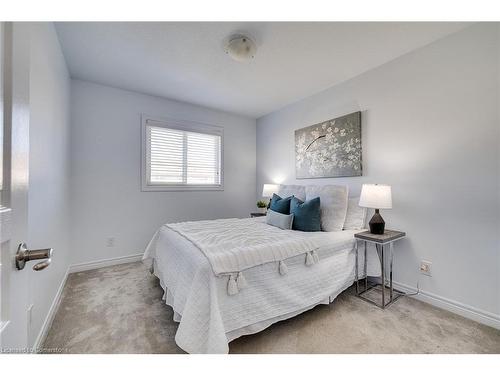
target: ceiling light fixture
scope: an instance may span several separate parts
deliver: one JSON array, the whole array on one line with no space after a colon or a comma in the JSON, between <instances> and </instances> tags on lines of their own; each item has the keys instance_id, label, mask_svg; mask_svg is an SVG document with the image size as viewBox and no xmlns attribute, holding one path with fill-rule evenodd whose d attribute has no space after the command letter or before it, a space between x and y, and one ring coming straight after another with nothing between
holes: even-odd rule
<instances>
[{"instance_id":1,"label":"ceiling light fixture","mask_svg":"<svg viewBox=\"0 0 500 375\"><path fill-rule=\"evenodd\" d=\"M233 59L239 62L244 62L254 59L257 49L256 43L249 37L245 35L237 34L231 36L227 42L224 48L225 52Z\"/></svg>"}]
</instances>

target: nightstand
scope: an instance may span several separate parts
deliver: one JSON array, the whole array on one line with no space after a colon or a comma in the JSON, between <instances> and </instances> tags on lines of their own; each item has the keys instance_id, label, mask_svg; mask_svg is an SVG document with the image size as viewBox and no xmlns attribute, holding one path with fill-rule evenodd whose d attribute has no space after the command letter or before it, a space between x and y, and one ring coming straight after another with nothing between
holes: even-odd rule
<instances>
[{"instance_id":1,"label":"nightstand","mask_svg":"<svg viewBox=\"0 0 500 375\"><path fill-rule=\"evenodd\" d=\"M385 230L384 234L373 234L368 231L357 233L355 235L356 266L355 270L356 294L358 297L375 305L383 309L387 307L394 302L406 293L393 289L393 272L394 242L406 237L406 233L392 230ZM375 244L381 267L381 283L373 283L369 286L367 274L367 247L368 243ZM359 268L358 261L358 242L364 242L364 274L365 276L364 287L361 292L358 273ZM368 297L368 292L372 290L376 290L381 292L381 304ZM386 252L389 247L389 285L387 285L385 270ZM386 288L389 288L389 299L386 303Z\"/></svg>"},{"instance_id":2,"label":"nightstand","mask_svg":"<svg viewBox=\"0 0 500 375\"><path fill-rule=\"evenodd\" d=\"M268 214L259 212L257 213L250 213L250 215L252 218L265 216Z\"/></svg>"}]
</instances>

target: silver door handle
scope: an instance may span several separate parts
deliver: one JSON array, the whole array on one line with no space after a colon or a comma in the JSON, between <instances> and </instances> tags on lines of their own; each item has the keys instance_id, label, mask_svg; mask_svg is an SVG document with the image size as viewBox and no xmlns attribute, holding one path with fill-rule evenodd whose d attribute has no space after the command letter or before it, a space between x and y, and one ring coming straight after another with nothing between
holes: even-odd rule
<instances>
[{"instance_id":1,"label":"silver door handle","mask_svg":"<svg viewBox=\"0 0 500 375\"><path fill-rule=\"evenodd\" d=\"M39 262L33 266L33 270L40 271L44 269L50 265L52 256L53 250L52 248L32 250L28 250L26 243L21 243L18 248L15 260L17 269L21 270L25 267L25 263L32 260L37 260L46 259L45 261Z\"/></svg>"}]
</instances>

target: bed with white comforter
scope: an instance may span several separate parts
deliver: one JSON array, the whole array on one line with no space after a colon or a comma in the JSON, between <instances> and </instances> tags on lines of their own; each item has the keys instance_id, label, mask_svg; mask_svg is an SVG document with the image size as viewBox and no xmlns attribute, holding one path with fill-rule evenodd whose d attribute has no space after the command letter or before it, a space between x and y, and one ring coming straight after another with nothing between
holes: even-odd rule
<instances>
[{"instance_id":1,"label":"bed with white comforter","mask_svg":"<svg viewBox=\"0 0 500 375\"><path fill-rule=\"evenodd\" d=\"M177 345L188 353L228 353L228 343L243 335L255 333L278 321L297 315L319 304L328 304L339 294L353 283L355 276L355 255L353 234L360 230L347 230L332 232L305 232L281 230L265 223L265 218L250 219L226 219L163 225L157 232L147 247L143 258L144 262L151 262L153 271L165 292L163 300L174 309L174 319L180 323L175 338ZM379 276L380 270L375 254L368 253L368 276ZM360 264L364 264L363 252L360 250ZM360 266L359 275L363 276L363 270Z\"/></svg>"}]
</instances>

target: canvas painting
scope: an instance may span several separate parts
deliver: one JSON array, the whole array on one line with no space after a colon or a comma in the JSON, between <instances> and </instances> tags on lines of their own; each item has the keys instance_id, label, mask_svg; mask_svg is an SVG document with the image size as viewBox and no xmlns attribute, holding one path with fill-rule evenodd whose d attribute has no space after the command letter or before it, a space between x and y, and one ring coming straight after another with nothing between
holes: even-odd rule
<instances>
[{"instance_id":1,"label":"canvas painting","mask_svg":"<svg viewBox=\"0 0 500 375\"><path fill-rule=\"evenodd\" d=\"M344 116L304 128L295 131L296 178L301 179L312 178L341 177L362 176L362 170L361 117L361 112L356 112Z\"/></svg>"}]
</instances>

